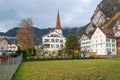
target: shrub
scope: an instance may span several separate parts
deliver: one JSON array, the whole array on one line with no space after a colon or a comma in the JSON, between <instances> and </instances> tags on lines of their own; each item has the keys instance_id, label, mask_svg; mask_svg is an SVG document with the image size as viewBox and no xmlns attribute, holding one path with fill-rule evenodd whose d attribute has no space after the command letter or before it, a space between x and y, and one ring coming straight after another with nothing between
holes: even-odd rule
<instances>
[{"instance_id":1,"label":"shrub","mask_svg":"<svg viewBox=\"0 0 120 80\"><path fill-rule=\"evenodd\" d=\"M79 51L78 50L74 50L74 55L79 55Z\"/></svg>"},{"instance_id":2,"label":"shrub","mask_svg":"<svg viewBox=\"0 0 120 80\"><path fill-rule=\"evenodd\" d=\"M27 48L21 51L23 54L23 59L26 60L28 56L29 57L37 55L36 54L36 49L34 48Z\"/></svg>"},{"instance_id":3,"label":"shrub","mask_svg":"<svg viewBox=\"0 0 120 80\"><path fill-rule=\"evenodd\" d=\"M90 56L90 58L95 59L97 58L97 54L96 53L92 53Z\"/></svg>"},{"instance_id":4,"label":"shrub","mask_svg":"<svg viewBox=\"0 0 120 80\"><path fill-rule=\"evenodd\" d=\"M30 56L35 56L36 54L36 49L34 48L26 48L25 50L24 48L24 53L27 57Z\"/></svg>"},{"instance_id":5,"label":"shrub","mask_svg":"<svg viewBox=\"0 0 120 80\"><path fill-rule=\"evenodd\" d=\"M9 54L9 56L14 57L15 57L19 56L22 52L19 50L15 51L17 52L13 52Z\"/></svg>"},{"instance_id":6,"label":"shrub","mask_svg":"<svg viewBox=\"0 0 120 80\"><path fill-rule=\"evenodd\" d=\"M17 57L19 55L16 53L10 53L10 56L13 57Z\"/></svg>"},{"instance_id":7,"label":"shrub","mask_svg":"<svg viewBox=\"0 0 120 80\"><path fill-rule=\"evenodd\" d=\"M56 51L52 51L52 55L51 53L52 58L56 58L56 56L58 56Z\"/></svg>"}]
</instances>

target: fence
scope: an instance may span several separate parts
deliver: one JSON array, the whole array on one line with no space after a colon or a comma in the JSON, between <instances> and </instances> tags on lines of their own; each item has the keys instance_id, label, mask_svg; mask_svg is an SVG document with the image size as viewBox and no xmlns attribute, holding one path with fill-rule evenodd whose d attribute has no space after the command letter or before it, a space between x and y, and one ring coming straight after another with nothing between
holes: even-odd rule
<instances>
[{"instance_id":1,"label":"fence","mask_svg":"<svg viewBox=\"0 0 120 80\"><path fill-rule=\"evenodd\" d=\"M22 53L21 55L15 58L8 58L5 62L4 60L0 60L0 80L11 80L13 76L20 64L22 60Z\"/></svg>"}]
</instances>

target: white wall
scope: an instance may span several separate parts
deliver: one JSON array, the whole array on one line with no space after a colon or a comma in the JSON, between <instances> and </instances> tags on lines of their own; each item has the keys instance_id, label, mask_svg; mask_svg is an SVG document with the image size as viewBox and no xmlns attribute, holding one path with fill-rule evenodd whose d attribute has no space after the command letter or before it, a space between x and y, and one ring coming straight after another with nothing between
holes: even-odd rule
<instances>
[{"instance_id":1,"label":"white wall","mask_svg":"<svg viewBox=\"0 0 120 80\"><path fill-rule=\"evenodd\" d=\"M116 39L112 38L107 38L105 34L98 28L97 28L93 35L91 39L91 52L96 52L98 56L99 55L107 55L108 53L108 49L110 49L111 54L116 54ZM109 41L111 42L107 42L107 39L111 40ZM111 46L109 47L107 47L108 44L111 45ZM112 41L113 39L113 43ZM112 45L114 45L113 47Z\"/></svg>"},{"instance_id":2,"label":"white wall","mask_svg":"<svg viewBox=\"0 0 120 80\"><path fill-rule=\"evenodd\" d=\"M1 42L0 40L0 50L7 50L8 49L7 45L8 47L8 42L6 40L2 40Z\"/></svg>"},{"instance_id":3,"label":"white wall","mask_svg":"<svg viewBox=\"0 0 120 80\"><path fill-rule=\"evenodd\" d=\"M42 45L47 45L45 44L50 45L46 48L47 50L48 51L57 51L61 49L61 48L65 46L66 39L64 38L66 37L62 37L64 36L60 34L54 31L55 32L53 32L49 34L48 34L42 38ZM56 36L53 36L54 35ZM46 40L47 40L47 41L46 42Z\"/></svg>"},{"instance_id":4,"label":"white wall","mask_svg":"<svg viewBox=\"0 0 120 80\"><path fill-rule=\"evenodd\" d=\"M11 51L17 51L18 50L18 46L15 44L8 44L8 50Z\"/></svg>"},{"instance_id":5,"label":"white wall","mask_svg":"<svg viewBox=\"0 0 120 80\"><path fill-rule=\"evenodd\" d=\"M79 41L80 41L81 51L87 50L89 53L91 49L90 45L92 44L90 44L91 40L85 35L83 35Z\"/></svg>"}]
</instances>

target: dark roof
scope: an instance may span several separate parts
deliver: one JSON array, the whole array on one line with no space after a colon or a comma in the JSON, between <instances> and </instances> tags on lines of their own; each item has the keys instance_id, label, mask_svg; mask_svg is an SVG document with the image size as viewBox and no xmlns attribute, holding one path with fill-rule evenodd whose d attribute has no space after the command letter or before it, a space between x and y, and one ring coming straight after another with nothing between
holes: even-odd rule
<instances>
[{"instance_id":1,"label":"dark roof","mask_svg":"<svg viewBox=\"0 0 120 80\"><path fill-rule=\"evenodd\" d=\"M115 36L116 39L120 39L120 36Z\"/></svg>"},{"instance_id":2,"label":"dark roof","mask_svg":"<svg viewBox=\"0 0 120 80\"><path fill-rule=\"evenodd\" d=\"M84 35L87 36L90 40L92 36L93 35L86 34Z\"/></svg>"},{"instance_id":3,"label":"dark roof","mask_svg":"<svg viewBox=\"0 0 120 80\"><path fill-rule=\"evenodd\" d=\"M100 28L100 30L107 36L105 37L111 38L115 38L114 32L107 28Z\"/></svg>"}]
</instances>

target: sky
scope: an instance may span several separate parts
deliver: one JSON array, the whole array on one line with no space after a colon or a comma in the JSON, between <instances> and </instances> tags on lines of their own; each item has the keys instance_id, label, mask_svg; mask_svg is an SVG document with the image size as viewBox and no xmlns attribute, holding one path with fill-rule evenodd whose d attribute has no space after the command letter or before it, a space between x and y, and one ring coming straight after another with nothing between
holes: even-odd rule
<instances>
[{"instance_id":1,"label":"sky","mask_svg":"<svg viewBox=\"0 0 120 80\"><path fill-rule=\"evenodd\" d=\"M100 2L102 0L0 0L0 32L5 32L10 29L15 27L19 27L20 21L26 18L31 18L33 22L35 28L36 27L37 27L41 29L44 28L54 28L55 26L57 13L59 9L60 18L61 20L61 24L63 28L70 27L80 27L85 25L90 22L90 18L91 18L97 6Z\"/></svg>"}]
</instances>

